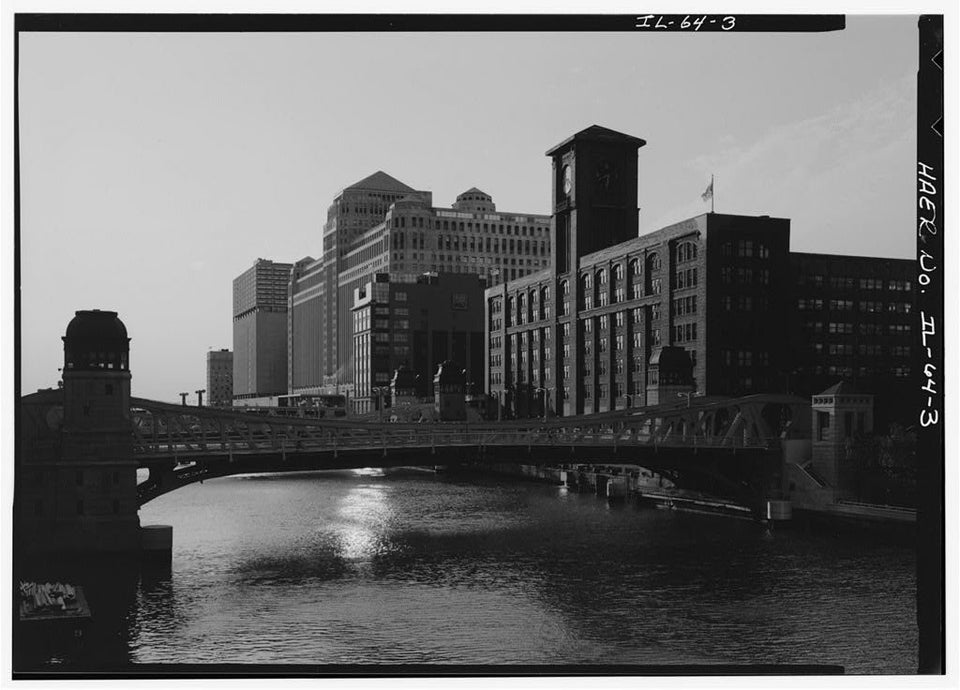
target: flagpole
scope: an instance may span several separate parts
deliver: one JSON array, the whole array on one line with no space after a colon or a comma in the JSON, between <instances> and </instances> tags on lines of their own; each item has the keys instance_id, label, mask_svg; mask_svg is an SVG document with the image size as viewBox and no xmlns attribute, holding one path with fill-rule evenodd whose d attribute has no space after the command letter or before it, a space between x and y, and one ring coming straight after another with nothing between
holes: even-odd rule
<instances>
[{"instance_id":1,"label":"flagpole","mask_svg":"<svg viewBox=\"0 0 960 690\"><path fill-rule=\"evenodd\" d=\"M711 174L711 213L714 213L715 187L714 180L714 176L715 175Z\"/></svg>"}]
</instances>

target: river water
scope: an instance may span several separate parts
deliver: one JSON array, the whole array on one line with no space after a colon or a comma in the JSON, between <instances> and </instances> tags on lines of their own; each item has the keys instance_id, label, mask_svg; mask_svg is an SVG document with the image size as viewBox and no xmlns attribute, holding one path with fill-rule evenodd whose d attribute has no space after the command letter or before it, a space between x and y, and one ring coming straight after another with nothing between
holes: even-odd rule
<instances>
[{"instance_id":1,"label":"river water","mask_svg":"<svg viewBox=\"0 0 960 690\"><path fill-rule=\"evenodd\" d=\"M124 660L135 663L478 664L838 664L849 673L914 673L916 668L915 554L909 545L862 535L811 534L798 529L769 532L748 520L619 504L554 486L503 479L364 470L332 473L230 477L190 486L152 501L141 510L141 523L174 525L174 552L170 576L136 584L118 634Z\"/></svg>"}]
</instances>

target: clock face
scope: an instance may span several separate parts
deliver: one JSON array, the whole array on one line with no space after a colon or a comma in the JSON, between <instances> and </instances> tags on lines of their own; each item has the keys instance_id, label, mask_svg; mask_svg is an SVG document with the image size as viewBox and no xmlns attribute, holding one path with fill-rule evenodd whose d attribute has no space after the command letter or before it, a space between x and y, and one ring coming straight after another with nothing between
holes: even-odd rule
<instances>
[{"instance_id":1,"label":"clock face","mask_svg":"<svg viewBox=\"0 0 960 690\"><path fill-rule=\"evenodd\" d=\"M597 169L596 178L598 186L604 189L609 189L613 187L617 180L617 172L615 166L608 161L605 161L600 163Z\"/></svg>"},{"instance_id":2,"label":"clock face","mask_svg":"<svg viewBox=\"0 0 960 690\"><path fill-rule=\"evenodd\" d=\"M572 192L573 180L572 170L569 165L565 165L562 172L562 178L563 190L566 195L568 195Z\"/></svg>"}]
</instances>

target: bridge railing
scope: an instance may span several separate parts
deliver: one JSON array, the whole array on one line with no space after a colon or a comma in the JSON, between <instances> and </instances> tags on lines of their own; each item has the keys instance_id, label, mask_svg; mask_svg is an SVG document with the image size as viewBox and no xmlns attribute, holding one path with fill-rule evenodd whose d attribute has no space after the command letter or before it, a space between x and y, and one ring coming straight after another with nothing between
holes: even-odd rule
<instances>
[{"instance_id":1,"label":"bridge railing","mask_svg":"<svg viewBox=\"0 0 960 690\"><path fill-rule=\"evenodd\" d=\"M344 419L311 419L254 414L248 412L206 408L191 408L136 399L132 401L132 430L136 452L141 456L163 458L217 454L322 452L352 449L401 448L451 446L569 446L749 448L778 446L780 437L765 412L767 405L796 405L797 399L775 396L750 396L740 399L704 399L691 406L674 404L571 417L472 423L382 423Z\"/></svg>"},{"instance_id":2,"label":"bridge railing","mask_svg":"<svg viewBox=\"0 0 960 690\"><path fill-rule=\"evenodd\" d=\"M696 448L752 448L769 447L780 439L770 438L704 438L693 435L668 438L663 442L656 434L646 433L617 434L613 433L519 431L501 429L468 431L439 430L418 432L393 431L373 432L363 435L332 435L326 438L309 438L278 435L264 438L186 442L175 437L158 439L135 444L135 454L146 456L186 456L216 453L240 455L253 453L276 452L296 453L367 449L399 449L403 448L535 446L574 447L647 447L652 446Z\"/></svg>"}]
</instances>

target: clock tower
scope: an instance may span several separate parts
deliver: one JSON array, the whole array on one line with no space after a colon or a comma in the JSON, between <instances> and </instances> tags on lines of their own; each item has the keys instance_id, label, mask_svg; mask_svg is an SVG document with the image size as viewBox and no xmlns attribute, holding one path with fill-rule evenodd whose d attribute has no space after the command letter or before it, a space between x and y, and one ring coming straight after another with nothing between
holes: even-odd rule
<instances>
[{"instance_id":1,"label":"clock tower","mask_svg":"<svg viewBox=\"0 0 960 690\"><path fill-rule=\"evenodd\" d=\"M545 153L553 160L553 212L552 263L556 274L576 272L578 261L582 256L636 237L638 233L637 199L638 193L637 152L646 142L639 138L623 134L596 124L573 135Z\"/></svg>"}]
</instances>

